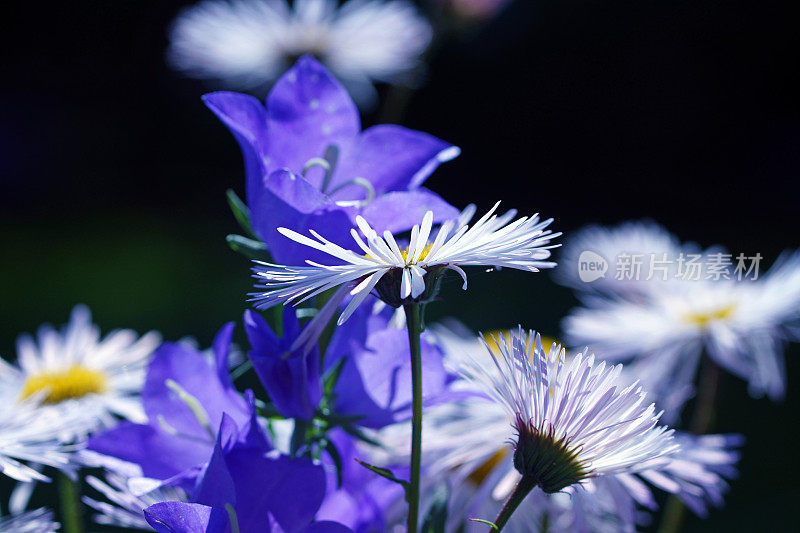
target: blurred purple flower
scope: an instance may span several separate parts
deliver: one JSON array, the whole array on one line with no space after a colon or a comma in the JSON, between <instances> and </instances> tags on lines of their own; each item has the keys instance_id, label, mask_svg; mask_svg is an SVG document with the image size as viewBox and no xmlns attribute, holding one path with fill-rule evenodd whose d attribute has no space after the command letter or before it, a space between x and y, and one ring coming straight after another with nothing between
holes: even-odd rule
<instances>
[{"instance_id":1,"label":"blurred purple flower","mask_svg":"<svg viewBox=\"0 0 800 533\"><path fill-rule=\"evenodd\" d=\"M377 125L362 131L358 111L348 93L324 66L309 56L303 56L275 85L263 105L254 97L234 92L217 92L204 95L204 102L230 129L242 149L245 165L247 201L254 231L266 244L275 261L284 264L302 264L316 254L279 234L276 228L285 227L304 234L313 229L321 232L334 242L349 243L349 232L357 215L362 215L379 233L388 230L394 233L410 230L428 210L434 211L434 223L456 218L459 212L439 196L420 186L439 164L459 155L457 147L425 133L394 125Z\"/></svg>"},{"instance_id":2,"label":"blurred purple flower","mask_svg":"<svg viewBox=\"0 0 800 533\"><path fill-rule=\"evenodd\" d=\"M236 531L241 533L286 532L345 533L350 529L333 522L312 522L326 494L326 481L323 467L306 458L295 458L271 452L270 445L260 436L260 429L254 419L240 429L231 417L224 414L211 458L198 480L189 502L160 502L145 509L145 518L156 531L163 533L198 533Z\"/></svg>"},{"instance_id":3,"label":"blurred purple flower","mask_svg":"<svg viewBox=\"0 0 800 533\"><path fill-rule=\"evenodd\" d=\"M322 397L322 385L320 377L320 366L319 351L316 347L307 353L300 350L291 351L291 346L301 332L295 309L288 305L283 311L283 337L277 337L265 320L258 314L249 310L244 313L245 329L252 349L248 354L255 370L275 407L280 414L287 418L312 419Z\"/></svg>"},{"instance_id":4,"label":"blurred purple flower","mask_svg":"<svg viewBox=\"0 0 800 533\"><path fill-rule=\"evenodd\" d=\"M182 343L164 343L155 353L149 367L142 395L143 406L148 418L147 425L125 422L110 430L93 436L89 440L87 450L139 465L146 477L163 480L179 476L181 487L190 487L199 472L200 467L207 462L214 447L215 433L225 415L238 425L244 426L254 420L255 408L234 389L228 370L228 359L233 323L229 323L222 328L213 342L214 363L202 353Z\"/></svg>"},{"instance_id":5,"label":"blurred purple flower","mask_svg":"<svg viewBox=\"0 0 800 533\"><path fill-rule=\"evenodd\" d=\"M409 347L406 329L389 324L392 313L388 308L377 314L373 313L370 306L363 306L356 310L348 322L336 328L325 355L324 366L327 371L344 358L343 367L333 391L335 414L361 417L354 424L375 429L397 422L408 420L411 415L411 376ZM443 400L448 391L448 385L454 378L445 370L442 350L432 342L430 334L423 334L421 343L423 372L423 401L430 403Z\"/></svg>"}]
</instances>

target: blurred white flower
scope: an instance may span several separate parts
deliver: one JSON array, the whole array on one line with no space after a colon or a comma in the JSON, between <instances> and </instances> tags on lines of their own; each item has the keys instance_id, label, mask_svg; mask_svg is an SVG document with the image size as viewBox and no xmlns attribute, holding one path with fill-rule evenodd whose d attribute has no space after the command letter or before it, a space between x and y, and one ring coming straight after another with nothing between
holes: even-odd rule
<instances>
[{"instance_id":1,"label":"blurred white flower","mask_svg":"<svg viewBox=\"0 0 800 533\"><path fill-rule=\"evenodd\" d=\"M702 353L706 353L714 363L747 381L751 395L780 399L785 393L784 343L800 338L797 320L800 316L800 253L783 254L768 272L757 279L729 280L724 279L674 280L662 283L638 282L649 288L636 298L597 296L585 299L586 305L573 311L563 322L566 340L573 346L589 345L602 357L614 360L629 360L639 368L644 382L657 398L693 382Z\"/></svg>"},{"instance_id":2,"label":"blurred white flower","mask_svg":"<svg viewBox=\"0 0 800 533\"><path fill-rule=\"evenodd\" d=\"M15 533L56 533L61 525L53 521L53 513L49 509L41 508L36 510L23 513L0 517L0 532Z\"/></svg>"},{"instance_id":3,"label":"blurred white flower","mask_svg":"<svg viewBox=\"0 0 800 533\"><path fill-rule=\"evenodd\" d=\"M96 523L105 525L152 531L144 516L143 510L151 505L166 501L188 501L188 495L181 488L170 486L162 482L145 478L129 477L121 473L108 471L105 476L105 481L93 476L86 476L86 483L105 496L108 501L102 501L86 496L82 498L84 503L99 512L92 517Z\"/></svg>"},{"instance_id":4,"label":"blurred white flower","mask_svg":"<svg viewBox=\"0 0 800 533\"><path fill-rule=\"evenodd\" d=\"M11 411L22 410L28 398L37 398L41 403L36 410L53 411L62 418L75 421L71 427L60 426L62 438L79 437L96 428L114 425L116 415L138 422L146 421L139 397L150 356L160 342L160 335L152 331L139 338L132 330L116 330L101 338L99 328L92 324L90 311L84 306L76 306L67 325L60 332L47 325L39 329L36 340L27 335L20 336L17 342L17 365L0 362L0 394L8 400L4 407Z\"/></svg>"},{"instance_id":5,"label":"blurred white flower","mask_svg":"<svg viewBox=\"0 0 800 533\"><path fill-rule=\"evenodd\" d=\"M340 7L337 0L297 0L290 6L286 0L205 0L180 12L172 26L167 59L173 67L191 77L217 80L232 88L259 89L275 80L301 56L307 54L315 56L336 74L356 99L366 103L375 98L374 82L401 84L413 83L414 72L422 65L421 56L431 42L432 28L408 0L351 0Z\"/></svg>"}]
</instances>

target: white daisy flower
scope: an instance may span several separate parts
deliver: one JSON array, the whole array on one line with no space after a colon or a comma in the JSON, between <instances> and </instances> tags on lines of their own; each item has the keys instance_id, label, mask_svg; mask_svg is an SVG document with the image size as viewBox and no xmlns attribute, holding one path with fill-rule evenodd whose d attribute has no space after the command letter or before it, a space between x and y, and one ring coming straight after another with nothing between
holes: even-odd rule
<instances>
[{"instance_id":1,"label":"white daisy flower","mask_svg":"<svg viewBox=\"0 0 800 533\"><path fill-rule=\"evenodd\" d=\"M674 262L681 253L697 253L697 247L693 245L684 245L664 228L652 221L630 221L611 228L595 225L588 226L568 235L559 254L559 263L561 267L553 272L554 279L561 284L586 294L598 293L631 297L635 297L659 282L662 276L655 275L647 282L643 281L649 276L652 262L665 259L673 262L667 276L674 275ZM641 274L636 280L617 275L618 264L634 255L639 258L639 270ZM581 267L592 261L606 264L607 270L600 277L581 275Z\"/></svg>"},{"instance_id":2,"label":"white daisy flower","mask_svg":"<svg viewBox=\"0 0 800 533\"><path fill-rule=\"evenodd\" d=\"M755 280L719 280L675 281L651 287L646 296L635 300L614 298L595 298L587 302L587 306L573 311L563 322L566 339L574 345L590 345L605 358L616 360L636 359L633 364L649 367L649 378L643 374L646 384L659 398L677 387L693 383L703 351L715 364L748 381L751 395L760 396L765 394L774 399L780 399L785 393L785 371L783 359L783 344L800 338L797 321L800 316L800 253L782 255L769 272Z\"/></svg>"},{"instance_id":3,"label":"white daisy flower","mask_svg":"<svg viewBox=\"0 0 800 533\"><path fill-rule=\"evenodd\" d=\"M145 521L143 510L148 507L157 503L168 501L177 501L186 502L190 499L183 489L167 485L160 481L143 478L132 478L120 473L107 472L104 481L94 476L87 476L86 481L90 486L105 496L109 502L96 500L85 495L82 499L84 503L99 512L93 518L96 523L109 526L113 526L152 531L151 526Z\"/></svg>"},{"instance_id":4,"label":"white daisy flower","mask_svg":"<svg viewBox=\"0 0 800 533\"><path fill-rule=\"evenodd\" d=\"M528 476L545 492L552 493L589 478L605 475L639 471L663 462L663 457L678 448L672 441L672 430L656 426L659 416L654 405L645 403L645 394L636 383L622 388L618 380L622 365L606 367L605 361L595 365L594 356L582 351L566 364L564 349L554 343L546 356L539 335L532 331L526 335L521 328L510 337L501 334L494 339L499 355L486 344L495 368L487 368L475 362L463 370L467 378L484 385L487 393L504 406L514 420L514 426L518 433L514 457L515 467L524 477Z\"/></svg>"},{"instance_id":5,"label":"white daisy flower","mask_svg":"<svg viewBox=\"0 0 800 533\"><path fill-rule=\"evenodd\" d=\"M75 425L72 436L82 436L90 429L113 424L115 414L137 422L147 421L137 396L144 382L146 367L152 352L160 344L160 336L153 331L137 339L136 333L130 330L116 330L101 339L99 328L92 324L89 309L79 305L74 308L69 322L60 333L48 325L41 327L35 340L27 335L20 336L17 343L17 365L3 363L0 367L0 387L10 399L10 409L19 409L28 398L38 397L42 404L38 409L53 410L68 419L82 418L87 423Z\"/></svg>"},{"instance_id":6,"label":"white daisy flower","mask_svg":"<svg viewBox=\"0 0 800 533\"><path fill-rule=\"evenodd\" d=\"M22 482L39 481L49 481L49 478L40 472L42 466L50 466L69 471L69 459L72 448L64 444L65 438L77 431L88 429L85 418L76 412L62 413L40 407L41 395L20 401L6 394L0 394L0 400L3 406L0 410L0 473Z\"/></svg>"},{"instance_id":7,"label":"white daisy flower","mask_svg":"<svg viewBox=\"0 0 800 533\"><path fill-rule=\"evenodd\" d=\"M475 210L473 205L467 208L457 221L444 222L432 240L433 213L428 210L421 224L413 226L408 247L401 249L391 232L385 231L381 238L360 215L356 220L361 235L353 228L351 234L360 251L356 252L337 245L312 230L313 239L284 228L277 228L281 234L299 243L331 255L333 265L324 265L308 261L309 266L285 266L255 261L254 276L259 282L255 287L264 291L251 294L259 309L279 304L298 304L329 289L339 287L298 339L296 346L305 343L310 346L348 293L352 298L338 319L338 324L342 324L373 290L387 304L398 307L408 302L427 302L435 295L438 281L445 270L450 269L458 273L464 281L463 288L467 288L467 277L462 266L485 266L504 267L536 272L541 268L552 268L556 263L545 261L550 255L550 240L559 235L545 229L553 220L540 221L538 215L513 220L517 210L511 210L500 216L494 214L500 202L471 226L467 225Z\"/></svg>"},{"instance_id":8,"label":"white daisy flower","mask_svg":"<svg viewBox=\"0 0 800 533\"><path fill-rule=\"evenodd\" d=\"M0 532L15 533L57 533L61 525L53 521L53 513L49 509L41 508L36 510L19 514L0 517Z\"/></svg>"},{"instance_id":9,"label":"white daisy flower","mask_svg":"<svg viewBox=\"0 0 800 533\"><path fill-rule=\"evenodd\" d=\"M535 488L514 514L505 529L512 532L538 531L543 522L549 524L549 530L599 532L633 531L643 517L642 508L655 509L656 503L650 485L675 494L698 514L704 517L708 505L719 505L727 486L726 480L735 477L738 454L734 449L742 443L739 436L715 435L698 437L682 434L675 434L681 448L650 469L601 476L584 480L578 485L564 489L565 493L548 494ZM426 413L424 424L425 446L423 452L423 464L429 489L445 480L450 488L448 532L454 532L463 527L468 531L485 531L485 525L465 522L465 517L491 519L498 515L522 476L514 466L514 451L506 443L512 439L516 417L501 403L492 401L482 394L455 402L431 407ZM473 361L499 375L492 359L503 355L490 336L486 339L493 355L488 354L484 341L466 337L463 326L449 324L446 328L433 326L444 350L447 364L453 371ZM399 425L384 429L378 437L388 450L407 449L407 426ZM472 382L460 379L453 387L462 392L484 390ZM384 463L403 462L405 456L379 457Z\"/></svg>"},{"instance_id":10,"label":"white daisy flower","mask_svg":"<svg viewBox=\"0 0 800 533\"><path fill-rule=\"evenodd\" d=\"M296 0L291 6L284 0L205 0L180 12L171 29L168 61L178 70L192 77L219 80L232 87L257 88L275 80L303 54L314 55L334 72L354 94L364 100L375 97L372 82L408 83L413 71L421 65L421 54L427 49L432 37L431 26L411 2L404 0L351 0L340 7L337 0Z\"/></svg>"}]
</instances>

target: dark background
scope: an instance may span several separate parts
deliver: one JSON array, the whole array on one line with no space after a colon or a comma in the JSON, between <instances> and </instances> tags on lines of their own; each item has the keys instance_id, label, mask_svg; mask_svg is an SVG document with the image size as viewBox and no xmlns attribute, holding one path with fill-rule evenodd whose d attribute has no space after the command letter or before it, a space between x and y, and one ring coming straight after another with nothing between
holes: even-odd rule
<instances>
[{"instance_id":1,"label":"dark background","mask_svg":"<svg viewBox=\"0 0 800 533\"><path fill-rule=\"evenodd\" d=\"M496 201L556 218L555 228L568 232L590 222L610 223L649 216L687 240L725 244L732 252L761 253L769 264L781 250L800 245L797 177L800 172L800 24L790 1L646 1L516 0L494 22L445 44L433 61L427 83L411 97L402 124L433 133L462 147L463 155L438 170L426 184L460 207L472 202L485 209ZM246 261L226 248L224 235L237 231L223 196L226 188L244 192L240 154L230 134L200 102L200 94L215 87L178 77L164 66L165 28L183 2L112 1L5 6L11 32L4 32L0 134L0 354L13 359L15 336L44 322L64 323L74 303L88 303L104 331L117 327L160 330L168 340L190 334L206 345L223 322L240 318L249 284ZM690 531L732 531L771 527L779 531L795 528L798 464L795 430L800 406L800 350L794 345L788 352L789 392L783 404L748 398L743 383L727 376L716 430L747 435L740 480L734 481L725 511L715 511L707 522L688 521ZM521 323L557 335L559 319L576 303L570 292L553 284L548 275L505 273L472 276L468 294L448 285L444 302L431 308L432 316L453 315L483 330ZM365 125L375 122L376 112L364 116Z\"/></svg>"}]
</instances>

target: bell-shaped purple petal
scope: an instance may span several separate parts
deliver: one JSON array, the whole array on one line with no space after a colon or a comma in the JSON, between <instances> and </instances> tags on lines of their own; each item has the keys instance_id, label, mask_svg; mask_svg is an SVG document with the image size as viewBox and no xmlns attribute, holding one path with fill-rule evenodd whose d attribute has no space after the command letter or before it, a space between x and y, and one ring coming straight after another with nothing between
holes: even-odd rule
<instances>
[{"instance_id":1,"label":"bell-shaped purple petal","mask_svg":"<svg viewBox=\"0 0 800 533\"><path fill-rule=\"evenodd\" d=\"M439 223L459 217L459 211L448 203L438 195L424 188L420 188L415 190L390 192L378 197L364 208L360 213L373 228L376 232L381 233L387 230L393 233L403 232L420 223L427 211L433 211L433 223Z\"/></svg>"},{"instance_id":2,"label":"bell-shaped purple petal","mask_svg":"<svg viewBox=\"0 0 800 533\"><path fill-rule=\"evenodd\" d=\"M254 230L265 243L272 256L273 260L283 264L304 264L306 260L322 260L330 265L331 255L312 250L289 239L278 232L278 228L285 227L306 234L313 229L325 235L328 239L341 245L347 245L353 240L349 232L353 225L348 213L354 209L337 207L330 198L322 193L303 177L284 169L273 172L264 181L251 203L251 220Z\"/></svg>"},{"instance_id":3,"label":"bell-shaped purple petal","mask_svg":"<svg viewBox=\"0 0 800 533\"><path fill-rule=\"evenodd\" d=\"M284 335L279 338L260 315L251 311L246 311L244 317L245 329L252 349L249 356L255 370L277 410L285 417L311 420L322 397L322 387L320 372L319 352L316 348L305 354L300 350L291 351L291 347L301 331L295 310L292 306L285 306L283 316Z\"/></svg>"},{"instance_id":4,"label":"bell-shaped purple petal","mask_svg":"<svg viewBox=\"0 0 800 533\"><path fill-rule=\"evenodd\" d=\"M385 124L371 127L361 133L351 149L344 153L339 163L337 175L332 184L333 188L354 177L362 177L369 180L377 192L404 191L418 187L442 162L446 162L458 156L460 151L457 147L426 133L409 129L397 125Z\"/></svg>"},{"instance_id":5,"label":"bell-shaped purple petal","mask_svg":"<svg viewBox=\"0 0 800 533\"><path fill-rule=\"evenodd\" d=\"M124 423L110 430L91 436L88 445L88 450L140 465L145 476L192 487L201 469L210 460L219 427L228 428L225 438L235 435L242 446L270 450L271 446L256 417L255 402L252 391L246 391L244 398L234 389L228 374L228 355L233 325L229 324L222 328L213 343L215 362L185 344L165 344L158 350L150 364L143 394L143 400L149 421L147 425ZM191 395L190 404L181 395Z\"/></svg>"},{"instance_id":6,"label":"bell-shaped purple petal","mask_svg":"<svg viewBox=\"0 0 800 533\"><path fill-rule=\"evenodd\" d=\"M317 514L317 520L330 520L344 525L356 532L381 531L386 530L386 510L395 502L404 496L402 486L376 475L355 461L360 457L357 451L355 439L339 428L328 432L328 438L335 447L340 457L342 483L338 486L337 466L328 454L323 454L322 462L327 474L327 492L324 501Z\"/></svg>"},{"instance_id":7,"label":"bell-shaped purple petal","mask_svg":"<svg viewBox=\"0 0 800 533\"><path fill-rule=\"evenodd\" d=\"M270 164L272 168L300 169L310 157L321 157L328 146L335 145L341 148L349 145L361 130L358 110L346 90L324 66L310 56L304 56L285 74L280 78L268 95L266 103L270 152Z\"/></svg>"},{"instance_id":8,"label":"bell-shaped purple petal","mask_svg":"<svg viewBox=\"0 0 800 533\"><path fill-rule=\"evenodd\" d=\"M407 419L410 415L411 399L411 379L410 354L406 330L389 326L389 309L378 315L372 315L368 306L362 306L364 310L357 310L344 326L337 328L325 358L327 369L340 360L346 358L334 389L335 401L335 411L339 414L361 417L355 423L364 427L377 428ZM443 354L427 335L423 335L421 345L423 370L423 401L430 402L443 394L450 380L443 363Z\"/></svg>"},{"instance_id":9,"label":"bell-shaped purple petal","mask_svg":"<svg viewBox=\"0 0 800 533\"><path fill-rule=\"evenodd\" d=\"M194 503L188 503L170 501L158 503L144 509L144 516L150 526L156 531L160 533L222 533L228 530L228 516L225 510Z\"/></svg>"},{"instance_id":10,"label":"bell-shaped purple petal","mask_svg":"<svg viewBox=\"0 0 800 533\"><path fill-rule=\"evenodd\" d=\"M268 152L268 143L266 110L259 100L249 95L231 92L215 92L203 96L203 101L231 131L239 145L243 155L245 168L247 201L252 202L260 188L264 176L268 175L269 169L264 157Z\"/></svg>"},{"instance_id":11,"label":"bell-shaped purple petal","mask_svg":"<svg viewBox=\"0 0 800 533\"><path fill-rule=\"evenodd\" d=\"M232 418L224 415L212 456L204 470L192 495L192 501L217 509L224 509L229 505L235 512L240 533L259 533L265 531L304 531L312 523L326 492L324 468L306 458L294 458L276 453L266 446L260 446L244 437L251 429L237 427Z\"/></svg>"},{"instance_id":12,"label":"bell-shaped purple petal","mask_svg":"<svg viewBox=\"0 0 800 533\"><path fill-rule=\"evenodd\" d=\"M211 456L201 475L198 483L192 495L191 501L214 507L224 508L226 504L235 505L237 497L236 485L226 463L226 455L235 445L238 433L238 429L232 419L228 415L224 415L217 434L217 439Z\"/></svg>"},{"instance_id":13,"label":"bell-shaped purple petal","mask_svg":"<svg viewBox=\"0 0 800 533\"><path fill-rule=\"evenodd\" d=\"M207 461L214 442L207 436L203 439L183 438L167 433L156 425L145 425L123 422L114 428L90 437L87 448L91 451L110 456L139 465L142 469L144 476L163 480L177 475L190 468Z\"/></svg>"},{"instance_id":14,"label":"bell-shaped purple petal","mask_svg":"<svg viewBox=\"0 0 800 533\"><path fill-rule=\"evenodd\" d=\"M267 99L265 109L252 98L232 93L211 93L203 100L232 132L242 149L247 177L247 200L255 233L265 242L274 260L283 264L303 264L305 259L312 259L308 250L277 233L277 227L286 227L302 233L315 229L337 244L351 245L349 234L355 216L375 202L380 202L370 210L369 222L400 232L408 230L422 219L418 214L433 208L437 223L454 217L457 211L431 192L416 197L392 195L383 199L384 194L416 190L438 165L458 155L459 148L428 134L392 125L379 125L361 132L357 109L341 84L318 62L310 57L303 57L274 86ZM328 157L329 169L305 167L311 160ZM391 206L391 212L402 216L395 216L393 221L378 216L394 202L401 202L401 206Z\"/></svg>"},{"instance_id":15,"label":"bell-shaped purple petal","mask_svg":"<svg viewBox=\"0 0 800 533\"><path fill-rule=\"evenodd\" d=\"M352 533L351 529L339 523L326 521L311 524L305 531L305 533Z\"/></svg>"},{"instance_id":16,"label":"bell-shaped purple petal","mask_svg":"<svg viewBox=\"0 0 800 533\"><path fill-rule=\"evenodd\" d=\"M215 345L217 350L216 361L212 362L201 352L183 343L164 343L155 353L149 366L146 381L142 393L142 399L145 411L151 424L164 423L180 434L207 440L209 433L208 428L204 427L177 391L168 385L168 380L175 382L184 391L197 399L208 417L210 429L219 427L223 413L228 413L239 425L244 425L250 416L248 406L232 385L226 374L227 364L227 345L230 339L230 325L223 328Z\"/></svg>"}]
</instances>

